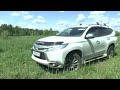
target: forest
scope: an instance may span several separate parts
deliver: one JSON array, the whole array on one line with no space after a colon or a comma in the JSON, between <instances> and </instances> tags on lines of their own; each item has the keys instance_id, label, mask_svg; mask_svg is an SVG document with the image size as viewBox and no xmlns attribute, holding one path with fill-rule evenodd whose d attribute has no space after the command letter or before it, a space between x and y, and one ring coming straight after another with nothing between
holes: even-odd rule
<instances>
[{"instance_id":1,"label":"forest","mask_svg":"<svg viewBox=\"0 0 120 90\"><path fill-rule=\"evenodd\" d=\"M4 24L3 23L0 27L0 36L4 37L8 38L6 37L13 36L34 36L39 35L48 36L57 34L58 32L57 30L53 30L51 27L48 31L48 29L43 30L35 29L23 28L19 26L15 26L15 28L13 25L9 24L10 25Z\"/></svg>"}]
</instances>

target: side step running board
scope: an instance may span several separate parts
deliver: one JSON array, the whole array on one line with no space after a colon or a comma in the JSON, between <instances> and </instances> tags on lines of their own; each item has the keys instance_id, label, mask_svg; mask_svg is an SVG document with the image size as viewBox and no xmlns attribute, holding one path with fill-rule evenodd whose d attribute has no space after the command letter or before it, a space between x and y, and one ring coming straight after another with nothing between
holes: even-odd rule
<instances>
[{"instance_id":1,"label":"side step running board","mask_svg":"<svg viewBox=\"0 0 120 90\"><path fill-rule=\"evenodd\" d=\"M106 56L103 56L96 58L85 61L84 60L84 64L92 61L97 60L103 58L107 57Z\"/></svg>"}]
</instances>

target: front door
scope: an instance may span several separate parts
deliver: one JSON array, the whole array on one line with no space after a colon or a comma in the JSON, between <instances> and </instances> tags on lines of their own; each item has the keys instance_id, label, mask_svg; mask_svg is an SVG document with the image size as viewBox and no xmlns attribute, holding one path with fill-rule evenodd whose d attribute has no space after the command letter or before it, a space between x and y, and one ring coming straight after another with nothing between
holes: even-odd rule
<instances>
[{"instance_id":1,"label":"front door","mask_svg":"<svg viewBox=\"0 0 120 90\"><path fill-rule=\"evenodd\" d=\"M94 58L100 56L104 53L102 47L103 49L103 42L105 41L102 41L101 36L100 38L98 32L99 34L98 29L97 27L93 27L91 28L90 28L86 35L90 33L94 35L94 38L88 39L85 40L84 45L84 58L88 60L89 59Z\"/></svg>"}]
</instances>

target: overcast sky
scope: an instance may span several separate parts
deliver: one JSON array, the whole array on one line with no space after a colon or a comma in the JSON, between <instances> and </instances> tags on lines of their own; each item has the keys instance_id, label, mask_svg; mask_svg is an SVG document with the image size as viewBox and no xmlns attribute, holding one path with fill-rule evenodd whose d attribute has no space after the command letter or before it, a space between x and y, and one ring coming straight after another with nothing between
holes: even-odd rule
<instances>
[{"instance_id":1,"label":"overcast sky","mask_svg":"<svg viewBox=\"0 0 120 90\"><path fill-rule=\"evenodd\" d=\"M12 24L14 26L18 25L19 26L25 28L42 29L47 29L52 28L57 30L61 30L72 25L77 25L81 23L84 24L95 24L98 20L98 22L102 21L102 23L106 23L115 30L119 30L120 32L120 11L0 11L0 25L5 23L6 24Z\"/></svg>"}]
</instances>

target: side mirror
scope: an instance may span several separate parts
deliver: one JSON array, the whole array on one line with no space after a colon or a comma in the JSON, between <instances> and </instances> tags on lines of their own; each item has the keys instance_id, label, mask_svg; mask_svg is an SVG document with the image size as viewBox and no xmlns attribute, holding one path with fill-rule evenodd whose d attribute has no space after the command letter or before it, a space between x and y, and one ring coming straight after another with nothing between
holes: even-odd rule
<instances>
[{"instance_id":1,"label":"side mirror","mask_svg":"<svg viewBox=\"0 0 120 90\"><path fill-rule=\"evenodd\" d=\"M87 34L85 38L87 39L94 38L94 35L92 34Z\"/></svg>"}]
</instances>

